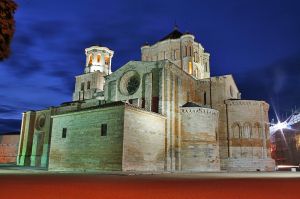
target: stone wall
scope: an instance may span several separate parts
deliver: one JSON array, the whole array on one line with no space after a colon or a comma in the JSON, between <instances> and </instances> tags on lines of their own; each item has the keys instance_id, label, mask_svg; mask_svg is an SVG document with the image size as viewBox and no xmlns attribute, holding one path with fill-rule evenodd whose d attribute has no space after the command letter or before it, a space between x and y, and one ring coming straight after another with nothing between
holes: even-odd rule
<instances>
[{"instance_id":1,"label":"stone wall","mask_svg":"<svg viewBox=\"0 0 300 199\"><path fill-rule=\"evenodd\" d=\"M218 111L213 109L197 107L181 107L181 121L180 146L179 150L180 156L180 165L181 171L220 171L219 150L218 142L217 138L218 124Z\"/></svg>"},{"instance_id":2,"label":"stone wall","mask_svg":"<svg viewBox=\"0 0 300 199\"><path fill-rule=\"evenodd\" d=\"M49 170L86 171L84 170L91 171L97 170L104 171L121 171L122 167L123 134L124 120L124 105L118 105L101 108L96 108L89 110L83 110L76 112L53 116L53 122L51 144L49 163ZM102 131L107 124L107 135L102 135ZM63 128L65 128L66 134L65 138L63 138Z\"/></svg>"},{"instance_id":3,"label":"stone wall","mask_svg":"<svg viewBox=\"0 0 300 199\"><path fill-rule=\"evenodd\" d=\"M1 135L0 133L0 164L16 163L17 157L18 147L20 134L9 134Z\"/></svg>"},{"instance_id":4,"label":"stone wall","mask_svg":"<svg viewBox=\"0 0 300 199\"><path fill-rule=\"evenodd\" d=\"M127 105L125 110L124 123L124 132L123 155L123 171L163 171L164 169L165 131L165 117L158 114L147 112Z\"/></svg>"}]
</instances>

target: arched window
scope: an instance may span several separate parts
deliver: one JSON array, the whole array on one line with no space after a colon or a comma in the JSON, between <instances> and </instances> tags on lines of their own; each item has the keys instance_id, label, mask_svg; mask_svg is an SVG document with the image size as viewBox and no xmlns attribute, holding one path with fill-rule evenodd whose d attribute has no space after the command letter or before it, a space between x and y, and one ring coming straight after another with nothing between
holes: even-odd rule
<instances>
[{"instance_id":1,"label":"arched window","mask_svg":"<svg viewBox=\"0 0 300 199\"><path fill-rule=\"evenodd\" d=\"M97 62L100 63L101 59L101 55L99 53L97 56Z\"/></svg>"},{"instance_id":2,"label":"arched window","mask_svg":"<svg viewBox=\"0 0 300 199\"><path fill-rule=\"evenodd\" d=\"M243 138L250 138L251 132L251 124L247 122L247 123L244 124L243 129Z\"/></svg>"},{"instance_id":3,"label":"arched window","mask_svg":"<svg viewBox=\"0 0 300 199\"><path fill-rule=\"evenodd\" d=\"M189 46L189 56L192 56L192 46Z\"/></svg>"},{"instance_id":4,"label":"arched window","mask_svg":"<svg viewBox=\"0 0 300 199\"><path fill-rule=\"evenodd\" d=\"M93 56L92 53L89 57L89 65L92 65L93 60Z\"/></svg>"},{"instance_id":5,"label":"arched window","mask_svg":"<svg viewBox=\"0 0 300 199\"><path fill-rule=\"evenodd\" d=\"M260 138L260 134L261 128L259 123L255 123L253 129L252 134L252 138Z\"/></svg>"},{"instance_id":6,"label":"arched window","mask_svg":"<svg viewBox=\"0 0 300 199\"><path fill-rule=\"evenodd\" d=\"M205 91L203 96L204 104L205 106L207 102L206 97L206 93Z\"/></svg>"},{"instance_id":7,"label":"arched window","mask_svg":"<svg viewBox=\"0 0 300 199\"><path fill-rule=\"evenodd\" d=\"M109 65L110 60L109 56L105 56L105 64L108 65Z\"/></svg>"},{"instance_id":8,"label":"arched window","mask_svg":"<svg viewBox=\"0 0 300 199\"><path fill-rule=\"evenodd\" d=\"M188 48L189 47L185 46L185 50L184 55L187 56L188 52Z\"/></svg>"},{"instance_id":9,"label":"arched window","mask_svg":"<svg viewBox=\"0 0 300 199\"><path fill-rule=\"evenodd\" d=\"M198 53L196 52L194 52L194 62L197 62L198 64Z\"/></svg>"},{"instance_id":10,"label":"arched window","mask_svg":"<svg viewBox=\"0 0 300 199\"><path fill-rule=\"evenodd\" d=\"M232 137L235 138L240 138L240 125L238 123L234 123L232 126Z\"/></svg>"}]
</instances>

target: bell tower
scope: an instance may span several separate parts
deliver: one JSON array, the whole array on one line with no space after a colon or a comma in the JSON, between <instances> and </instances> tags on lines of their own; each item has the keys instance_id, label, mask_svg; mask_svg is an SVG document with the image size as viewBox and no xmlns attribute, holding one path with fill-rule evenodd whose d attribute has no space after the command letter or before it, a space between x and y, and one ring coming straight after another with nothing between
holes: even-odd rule
<instances>
[{"instance_id":1,"label":"bell tower","mask_svg":"<svg viewBox=\"0 0 300 199\"><path fill-rule=\"evenodd\" d=\"M97 71L99 71L107 75L111 74L111 62L114 52L106 47L95 46L91 46L91 47L85 49L86 59L86 63L84 72L87 73L91 73Z\"/></svg>"},{"instance_id":2,"label":"bell tower","mask_svg":"<svg viewBox=\"0 0 300 199\"><path fill-rule=\"evenodd\" d=\"M114 52L106 47L96 46L92 46L85 49L86 61L85 65L84 74L76 76L75 89L73 95L73 101L92 99L100 99L98 100L104 99L104 94L103 94L105 82L105 76L112 74L111 73L111 62Z\"/></svg>"}]
</instances>

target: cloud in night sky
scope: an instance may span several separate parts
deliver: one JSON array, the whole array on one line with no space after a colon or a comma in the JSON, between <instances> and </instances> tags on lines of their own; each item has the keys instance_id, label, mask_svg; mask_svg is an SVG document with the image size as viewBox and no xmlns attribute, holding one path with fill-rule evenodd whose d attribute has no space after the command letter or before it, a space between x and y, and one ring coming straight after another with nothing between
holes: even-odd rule
<instances>
[{"instance_id":1,"label":"cloud in night sky","mask_svg":"<svg viewBox=\"0 0 300 199\"><path fill-rule=\"evenodd\" d=\"M171 31L176 20L182 32L188 31L194 34L196 38L211 55L211 71L213 76L232 73L244 98L265 100L282 112L287 111L295 106L300 106L300 94L295 91L300 84L299 80L300 74L299 60L300 54L300 16L298 12L299 2L295 0L286 1L274 0L258 1L260 0L220 1L215 0L207 1L187 1L183 2L178 0L168 1L113 0L104 2L95 0L66 0L62 1L54 0L17 0L19 5L15 16L16 22L16 31L12 43L12 54L10 58L0 64L0 84L1 88L0 97L0 132L15 131L20 128L21 113L27 110L37 110L71 100L74 84L75 76L83 73L85 61L84 49L92 45L98 44L106 46L115 51L112 61L112 70L116 70L130 60L140 60L140 46L146 42L153 43L160 39Z\"/></svg>"}]
</instances>

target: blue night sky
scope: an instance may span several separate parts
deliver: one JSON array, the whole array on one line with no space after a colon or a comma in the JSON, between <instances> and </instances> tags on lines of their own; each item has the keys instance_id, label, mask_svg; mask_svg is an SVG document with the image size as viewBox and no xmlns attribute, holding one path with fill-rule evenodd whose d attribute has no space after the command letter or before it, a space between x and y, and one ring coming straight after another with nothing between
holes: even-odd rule
<instances>
[{"instance_id":1,"label":"blue night sky","mask_svg":"<svg viewBox=\"0 0 300 199\"><path fill-rule=\"evenodd\" d=\"M74 76L83 73L85 58L84 49L95 44L106 46L115 51L112 63L113 72L130 60L140 60L140 46L146 42L153 43L172 31L175 20L182 32L188 31L195 35L197 39L211 55L211 66L212 76L229 74L233 74L244 99L257 99L266 101L282 114L290 113L291 109L296 106L300 107L300 16L299 11L300 1L294 0L226 0L171 1L113 0L106 1L96 0L16 0L19 6L15 15L16 25L16 30L11 47L12 51L10 58L1 63L0 82L1 87L0 96L0 132L19 131L21 118L21 113L27 110L38 110L67 101L71 101L74 84ZM270 113L271 119L274 115L272 107Z\"/></svg>"}]
</instances>

